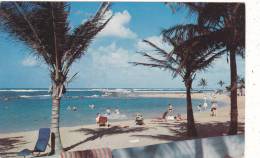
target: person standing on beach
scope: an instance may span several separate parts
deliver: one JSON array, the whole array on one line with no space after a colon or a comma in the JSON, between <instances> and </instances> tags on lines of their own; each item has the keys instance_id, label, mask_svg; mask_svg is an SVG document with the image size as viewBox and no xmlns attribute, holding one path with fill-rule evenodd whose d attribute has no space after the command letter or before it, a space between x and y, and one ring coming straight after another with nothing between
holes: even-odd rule
<instances>
[{"instance_id":1,"label":"person standing on beach","mask_svg":"<svg viewBox=\"0 0 260 158\"><path fill-rule=\"evenodd\" d=\"M216 116L217 107L217 103L216 102L212 102L211 111L211 116Z\"/></svg>"},{"instance_id":2,"label":"person standing on beach","mask_svg":"<svg viewBox=\"0 0 260 158\"><path fill-rule=\"evenodd\" d=\"M206 110L208 106L207 103L206 99L207 101L207 99L204 95L204 102L203 106L204 110Z\"/></svg>"}]
</instances>

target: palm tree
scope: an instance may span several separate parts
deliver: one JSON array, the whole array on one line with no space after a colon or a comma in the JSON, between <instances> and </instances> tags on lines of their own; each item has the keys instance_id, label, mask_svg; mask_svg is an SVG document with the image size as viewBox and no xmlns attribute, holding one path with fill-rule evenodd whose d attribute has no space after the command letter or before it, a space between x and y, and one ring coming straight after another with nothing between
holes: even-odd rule
<instances>
[{"instance_id":1,"label":"palm tree","mask_svg":"<svg viewBox=\"0 0 260 158\"><path fill-rule=\"evenodd\" d=\"M223 89L222 88L225 83L224 81L220 80L219 81L217 84L221 87L220 88L218 91L219 93L223 93Z\"/></svg>"},{"instance_id":2,"label":"palm tree","mask_svg":"<svg viewBox=\"0 0 260 158\"><path fill-rule=\"evenodd\" d=\"M231 92L231 85L227 86L225 88L227 92Z\"/></svg>"},{"instance_id":3,"label":"palm tree","mask_svg":"<svg viewBox=\"0 0 260 158\"><path fill-rule=\"evenodd\" d=\"M65 85L70 79L68 75L71 66L74 62L85 54L88 47L94 38L105 26L108 23L109 19L104 20L104 15L108 9L110 4L108 3L103 3L95 15L87 21L76 28L72 31L70 31L68 19L69 11L69 3L61 2L2 2L0 8L0 21L1 29L20 41L30 48L34 54L44 61L50 72L50 76L52 83L52 114L51 125L52 133L54 136L54 144L52 144L52 152L59 154L63 149L61 141L59 128L60 108L60 104L61 98L66 89Z\"/></svg>"},{"instance_id":4,"label":"palm tree","mask_svg":"<svg viewBox=\"0 0 260 158\"><path fill-rule=\"evenodd\" d=\"M196 75L196 72L204 70L209 67L213 60L221 55L225 52L218 51L217 54L218 46L212 47L204 47L206 48L199 47L194 43L191 45L184 47L183 48L182 43L187 37L183 36L185 33L189 36L195 36L200 32L194 32L194 29L189 31L185 31L179 34L175 34L177 38L171 38L168 36L163 34L164 42L168 43L172 47L172 51L168 52L162 48L147 40L143 41L155 49L155 52L161 57L156 57L152 55L145 52L139 52L150 61L148 62L131 62L132 64L158 68L172 72L172 77L180 76L183 80L186 90L187 112L187 136L197 136L197 132L195 126L192 105L191 93L192 85L194 79ZM179 26L175 26L175 31L179 32Z\"/></svg>"},{"instance_id":5,"label":"palm tree","mask_svg":"<svg viewBox=\"0 0 260 158\"><path fill-rule=\"evenodd\" d=\"M217 84L222 88L225 83L224 81L220 80Z\"/></svg>"},{"instance_id":6,"label":"palm tree","mask_svg":"<svg viewBox=\"0 0 260 158\"><path fill-rule=\"evenodd\" d=\"M205 78L201 78L199 82L198 86L202 87L204 89L207 85L207 80Z\"/></svg>"},{"instance_id":7,"label":"palm tree","mask_svg":"<svg viewBox=\"0 0 260 158\"><path fill-rule=\"evenodd\" d=\"M199 40L202 45L206 44L211 45L214 43L220 43L224 49L225 47L229 56L230 63L230 67L231 89L231 117L229 134L237 134L237 120L238 116L237 105L237 76L236 55L240 55L244 58L245 38L245 3L184 3L189 8L191 12L196 14L197 20L198 25L194 25L192 29L203 29L207 30L202 36L198 36L194 38L187 40L186 43L189 44L195 41ZM165 33L171 34L171 28Z\"/></svg>"}]
</instances>

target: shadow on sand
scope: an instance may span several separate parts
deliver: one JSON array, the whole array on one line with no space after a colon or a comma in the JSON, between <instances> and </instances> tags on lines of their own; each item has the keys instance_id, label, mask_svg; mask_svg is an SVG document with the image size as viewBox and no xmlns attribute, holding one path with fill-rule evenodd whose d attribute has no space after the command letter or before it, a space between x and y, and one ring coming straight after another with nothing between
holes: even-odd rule
<instances>
[{"instance_id":1,"label":"shadow on sand","mask_svg":"<svg viewBox=\"0 0 260 158\"><path fill-rule=\"evenodd\" d=\"M158 135L133 135L133 136L150 138L155 139L166 140L171 141L192 139L199 138L211 137L218 136L228 135L229 126L230 122L228 121L226 122L220 122L200 123L196 123L197 133L198 133L198 137L187 137L186 131L186 122L176 122L172 123L168 122L152 123L153 124L157 124L159 128L160 127L163 127L168 129L172 134L170 135L156 134ZM239 133L244 133L244 123L240 123L239 121L238 125L238 129Z\"/></svg>"},{"instance_id":2,"label":"shadow on sand","mask_svg":"<svg viewBox=\"0 0 260 158\"><path fill-rule=\"evenodd\" d=\"M26 141L22 140L24 138L21 136L17 136L19 137L14 137L0 138L0 156L7 157L15 157L17 153L18 152L7 152L10 150L18 148L18 147L27 143Z\"/></svg>"},{"instance_id":3,"label":"shadow on sand","mask_svg":"<svg viewBox=\"0 0 260 158\"><path fill-rule=\"evenodd\" d=\"M125 128L117 126L112 126L114 127L106 128L99 128L95 129L83 128L76 130L72 131L75 132L80 132L84 133L84 135L88 136L86 139L83 140L68 147L64 148L65 152L66 151L70 150L86 142L91 141L92 141L98 138L102 138L103 136L119 134L126 133L136 132L140 132L149 129L146 127L139 127ZM87 135L91 135L93 136L89 136Z\"/></svg>"},{"instance_id":4,"label":"shadow on sand","mask_svg":"<svg viewBox=\"0 0 260 158\"><path fill-rule=\"evenodd\" d=\"M147 135L133 135L133 136L152 139L157 139L161 140L174 141L172 142L163 144L151 145L143 147L120 149L116 150L114 153L115 158L118 158L123 156L126 158L133 158L131 157L140 158L158 158L162 157L169 158L173 157L194 158L208 158L206 157L219 158L221 157L226 158L231 158L231 155L242 154L243 156L244 146L240 144L243 143L243 139L238 139L230 137L230 139L226 139L225 137L214 137L219 136L227 135L229 128L229 122L196 123L198 137L195 138L186 136L186 122L178 122L180 123L172 122L161 122L159 123L151 123L153 124L157 124L158 127L162 127L168 129L171 134L167 135L163 134ZM244 123L238 123L238 129L239 133L244 133ZM202 139L197 138L209 138L206 142L202 143ZM177 141L179 140L188 140L186 141Z\"/></svg>"}]
</instances>

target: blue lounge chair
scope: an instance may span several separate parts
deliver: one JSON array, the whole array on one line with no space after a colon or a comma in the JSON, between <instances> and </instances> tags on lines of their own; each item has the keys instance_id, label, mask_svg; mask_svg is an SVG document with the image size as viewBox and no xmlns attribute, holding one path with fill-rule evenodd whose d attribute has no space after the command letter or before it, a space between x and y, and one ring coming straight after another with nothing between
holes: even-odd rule
<instances>
[{"instance_id":1,"label":"blue lounge chair","mask_svg":"<svg viewBox=\"0 0 260 158\"><path fill-rule=\"evenodd\" d=\"M19 152L18 155L18 156L22 156L26 157L27 156L36 153L34 152L38 152L39 155L41 151L42 152L44 152L45 151L49 141L50 135L50 128L41 128L40 127L39 132L38 138L36 144L34 148L34 150L25 149Z\"/></svg>"}]
</instances>

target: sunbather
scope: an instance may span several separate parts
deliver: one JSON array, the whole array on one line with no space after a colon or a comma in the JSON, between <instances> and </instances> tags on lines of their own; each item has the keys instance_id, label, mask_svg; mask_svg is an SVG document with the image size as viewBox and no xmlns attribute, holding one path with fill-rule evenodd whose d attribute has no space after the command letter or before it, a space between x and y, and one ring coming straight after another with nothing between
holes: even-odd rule
<instances>
[{"instance_id":1,"label":"sunbather","mask_svg":"<svg viewBox=\"0 0 260 158\"><path fill-rule=\"evenodd\" d=\"M175 118L177 121L183 120L183 119L180 113L179 112Z\"/></svg>"}]
</instances>

